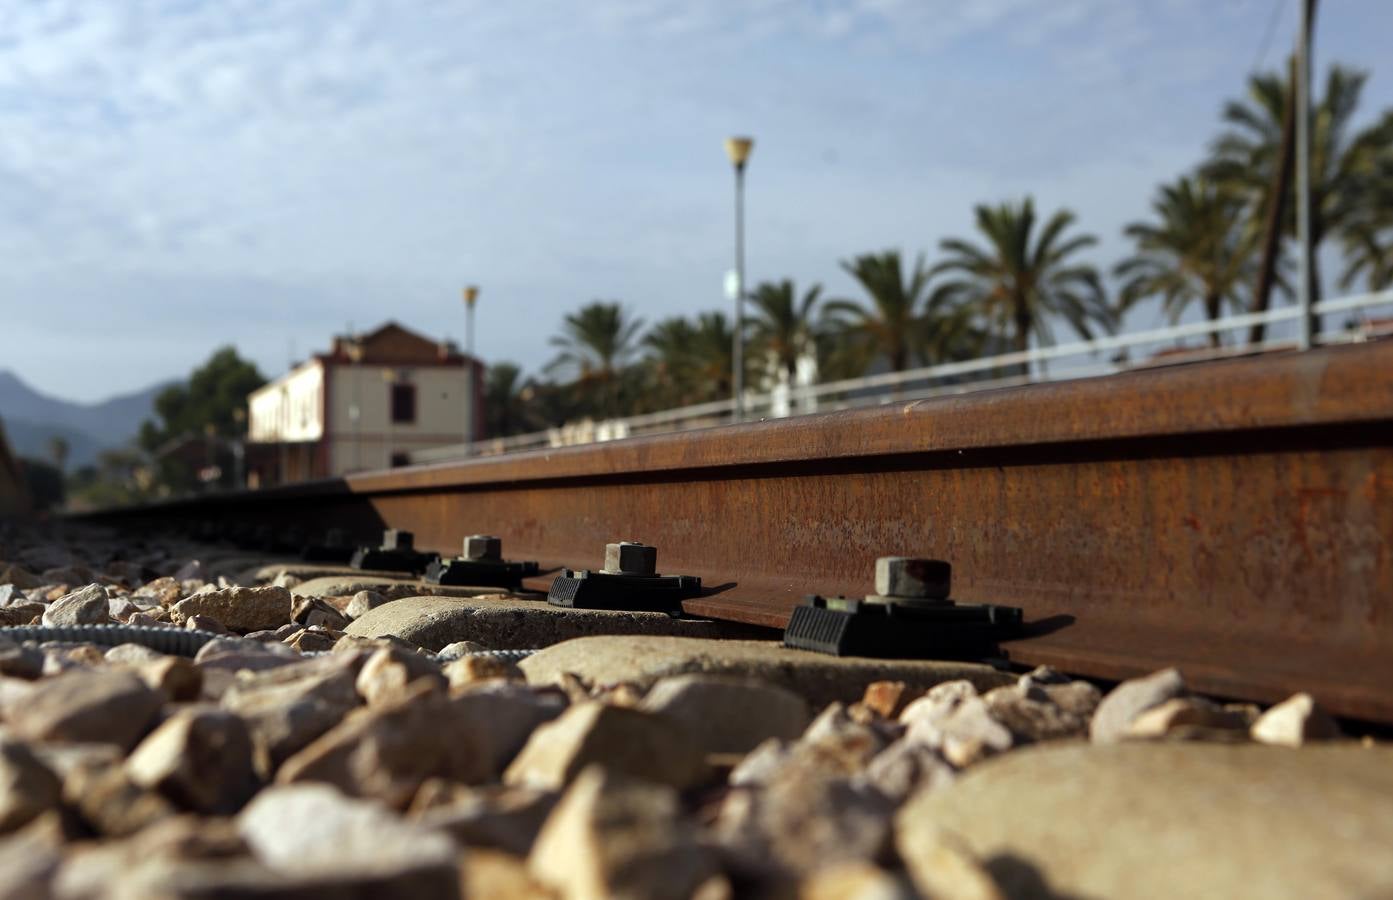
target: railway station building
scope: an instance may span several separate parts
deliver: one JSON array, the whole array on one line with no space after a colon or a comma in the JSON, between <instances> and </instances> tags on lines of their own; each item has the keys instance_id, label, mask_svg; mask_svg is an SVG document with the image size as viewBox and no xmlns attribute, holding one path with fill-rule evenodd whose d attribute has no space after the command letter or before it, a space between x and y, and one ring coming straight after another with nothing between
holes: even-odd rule
<instances>
[{"instance_id":1,"label":"railway station building","mask_svg":"<svg viewBox=\"0 0 1393 900\"><path fill-rule=\"evenodd\" d=\"M254 488L405 465L412 451L464 442L466 417L473 414L475 439L483 437L483 365L459 352L452 343L432 340L391 321L366 334L334 337L331 351L313 356L251 394L248 399L247 485Z\"/></svg>"}]
</instances>

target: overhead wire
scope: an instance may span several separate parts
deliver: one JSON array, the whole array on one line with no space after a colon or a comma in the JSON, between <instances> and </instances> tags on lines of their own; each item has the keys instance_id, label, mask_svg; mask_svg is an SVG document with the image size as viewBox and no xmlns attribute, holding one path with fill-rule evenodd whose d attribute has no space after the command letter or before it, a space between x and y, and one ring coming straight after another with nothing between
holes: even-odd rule
<instances>
[{"instance_id":1,"label":"overhead wire","mask_svg":"<svg viewBox=\"0 0 1393 900\"><path fill-rule=\"evenodd\" d=\"M1287 5L1287 0L1273 0L1271 10L1253 63L1250 67L1251 72L1256 73L1264 63L1276 30L1276 26L1281 14Z\"/></svg>"}]
</instances>

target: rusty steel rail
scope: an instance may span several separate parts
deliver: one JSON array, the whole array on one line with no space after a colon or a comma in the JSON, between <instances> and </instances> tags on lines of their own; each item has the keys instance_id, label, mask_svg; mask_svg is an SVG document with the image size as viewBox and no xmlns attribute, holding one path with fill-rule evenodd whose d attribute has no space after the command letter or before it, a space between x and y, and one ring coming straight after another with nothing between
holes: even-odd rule
<instances>
[{"instance_id":1,"label":"rusty steel rail","mask_svg":"<svg viewBox=\"0 0 1393 900\"><path fill-rule=\"evenodd\" d=\"M364 535L386 525L414 530L420 547L457 554L462 534L484 531L501 535L508 557L539 559L545 566L598 567L606 540L633 539L659 546L661 571L701 576L708 595L685 604L688 613L779 627L805 593L865 595L878 555L928 556L952 562L956 599L1024 607L1027 635L1005 646L1012 660L1113 680L1176 664L1194 689L1267 702L1304 689L1341 715L1393 723L1393 343L1351 346L1002 390L853 411L360 475L305 485L111 511L90 518L111 523L191 526L201 521L355 528Z\"/></svg>"}]
</instances>

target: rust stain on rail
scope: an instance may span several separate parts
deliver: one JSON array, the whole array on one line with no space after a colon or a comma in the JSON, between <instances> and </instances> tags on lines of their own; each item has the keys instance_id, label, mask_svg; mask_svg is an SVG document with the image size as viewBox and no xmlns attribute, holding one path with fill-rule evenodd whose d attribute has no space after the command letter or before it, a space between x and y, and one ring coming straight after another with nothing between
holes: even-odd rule
<instances>
[{"instance_id":1,"label":"rust stain on rail","mask_svg":"<svg viewBox=\"0 0 1393 900\"><path fill-rule=\"evenodd\" d=\"M689 612L779 627L804 593L867 593L875 556L925 555L952 561L958 599L1022 605L1030 621L1054 624L1008 647L1013 660L1049 663L1097 677L1121 677L1172 663L1200 690L1268 700L1305 688L1343 715L1393 720L1393 343L1195 365L1108 378L994 391L887 407L355 476L340 481L110 513L111 521L172 523L184 517L287 524L409 527L422 547L457 552L461 535L485 530L502 535L508 554L577 567L596 567L606 540L635 539L658 545L661 570L700 576L713 593L686 606Z\"/></svg>"}]
</instances>

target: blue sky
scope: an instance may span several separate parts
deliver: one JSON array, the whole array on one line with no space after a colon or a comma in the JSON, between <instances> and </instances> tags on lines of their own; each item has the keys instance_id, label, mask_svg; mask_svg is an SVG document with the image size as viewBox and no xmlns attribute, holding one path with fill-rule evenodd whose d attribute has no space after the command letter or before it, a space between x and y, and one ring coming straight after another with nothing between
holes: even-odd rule
<instances>
[{"instance_id":1,"label":"blue sky","mask_svg":"<svg viewBox=\"0 0 1393 900\"><path fill-rule=\"evenodd\" d=\"M272 376L352 323L362 330L391 317L431 335L463 339L462 284L479 283L479 355L539 369L563 314L594 298L621 299L648 320L719 306L731 252L731 176L720 142L730 132L757 137L748 177L749 278L824 282L829 295L855 295L837 261L868 250L932 251L941 237L970 232L973 204L1034 194L1042 207L1069 205L1102 241L1093 261L1108 267L1126 250L1119 228L1144 214L1154 185L1195 163L1215 132L1219 109L1258 61L1275 68L1291 45L1298 0L822 0L590 0L586 3L347 0L110 0L0 3L0 363L51 394L92 400L187 372L220 343L234 343ZM1393 4L1382 0L1327 0L1318 17L1317 64L1336 59L1372 69L1364 115L1393 104L1393 71L1377 69L1393 31Z\"/></svg>"}]
</instances>

